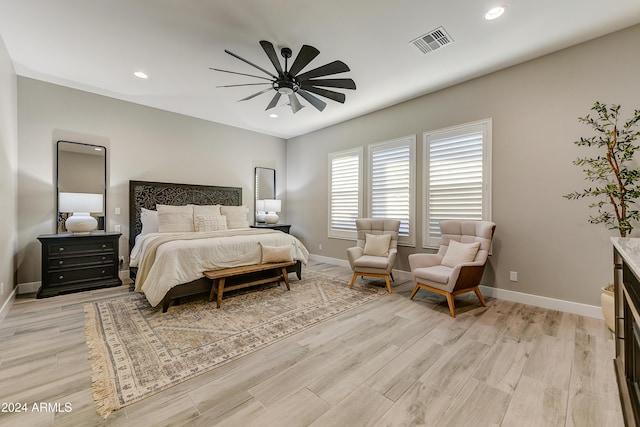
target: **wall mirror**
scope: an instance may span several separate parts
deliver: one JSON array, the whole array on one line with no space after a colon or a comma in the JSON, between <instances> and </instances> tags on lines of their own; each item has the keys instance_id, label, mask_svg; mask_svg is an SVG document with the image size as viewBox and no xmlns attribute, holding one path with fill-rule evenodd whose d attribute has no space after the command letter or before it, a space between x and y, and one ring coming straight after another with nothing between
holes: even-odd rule
<instances>
[{"instance_id":1,"label":"wall mirror","mask_svg":"<svg viewBox=\"0 0 640 427\"><path fill-rule=\"evenodd\" d=\"M94 196L101 195L102 199L101 211L94 210L89 214L98 220L97 230L105 230L106 218L106 147L102 146L66 141L57 141L57 181L56 208L57 216L56 221L58 233L66 232L65 221L73 212L61 212L60 205L60 193L86 193Z\"/></svg>"},{"instance_id":2,"label":"wall mirror","mask_svg":"<svg viewBox=\"0 0 640 427\"><path fill-rule=\"evenodd\" d=\"M275 199L276 195L276 172L273 168L255 167L255 193L254 191L255 198L255 211L262 211L259 205L258 200ZM257 220L257 222L262 222L264 221Z\"/></svg>"}]
</instances>

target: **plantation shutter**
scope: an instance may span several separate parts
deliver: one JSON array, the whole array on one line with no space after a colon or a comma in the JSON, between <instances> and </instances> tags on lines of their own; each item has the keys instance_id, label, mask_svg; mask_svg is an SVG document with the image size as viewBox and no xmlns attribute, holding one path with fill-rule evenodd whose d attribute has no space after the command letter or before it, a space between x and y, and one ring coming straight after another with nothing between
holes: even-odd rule
<instances>
[{"instance_id":1,"label":"plantation shutter","mask_svg":"<svg viewBox=\"0 0 640 427\"><path fill-rule=\"evenodd\" d=\"M488 160L484 158L485 149L484 144L485 128L477 126L462 127L458 132L448 132L444 134L436 134L428 135L425 139L425 147L428 169L426 183L426 246L439 246L441 237L439 225L440 221L458 219L480 220L485 219L487 199L487 187L485 169Z\"/></svg>"},{"instance_id":2,"label":"plantation shutter","mask_svg":"<svg viewBox=\"0 0 640 427\"><path fill-rule=\"evenodd\" d=\"M411 137L388 143L379 144L370 148L370 215L374 218L382 218L397 219L401 222L399 232L399 243L414 243L412 227L413 220L412 216L413 208L413 173L412 162L415 144L415 138Z\"/></svg>"},{"instance_id":3,"label":"plantation shutter","mask_svg":"<svg viewBox=\"0 0 640 427\"><path fill-rule=\"evenodd\" d=\"M361 216L360 200L361 198L361 150L346 153L330 154L330 195L329 199L330 207L330 216L329 235L332 237L356 237L356 227L355 220Z\"/></svg>"}]
</instances>

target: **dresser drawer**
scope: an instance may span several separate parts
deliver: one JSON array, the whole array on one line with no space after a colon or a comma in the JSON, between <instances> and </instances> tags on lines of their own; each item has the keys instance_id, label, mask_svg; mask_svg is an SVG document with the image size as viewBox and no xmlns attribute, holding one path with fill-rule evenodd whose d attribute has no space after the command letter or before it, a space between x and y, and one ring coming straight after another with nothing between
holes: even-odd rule
<instances>
[{"instance_id":1,"label":"dresser drawer","mask_svg":"<svg viewBox=\"0 0 640 427\"><path fill-rule=\"evenodd\" d=\"M114 241L94 241L92 242L63 242L51 244L49 249L51 256L66 254L82 253L85 254L89 252L97 252L114 251Z\"/></svg>"},{"instance_id":2,"label":"dresser drawer","mask_svg":"<svg viewBox=\"0 0 640 427\"><path fill-rule=\"evenodd\" d=\"M48 284L51 286L76 282L79 282L108 279L113 277L116 269L112 266L100 266L96 267L71 269L48 273Z\"/></svg>"},{"instance_id":3,"label":"dresser drawer","mask_svg":"<svg viewBox=\"0 0 640 427\"><path fill-rule=\"evenodd\" d=\"M66 257L51 258L47 260L48 270L56 270L82 266L88 266L98 264L109 264L114 262L115 258L115 254L113 252L109 253L105 253L101 254Z\"/></svg>"}]
</instances>

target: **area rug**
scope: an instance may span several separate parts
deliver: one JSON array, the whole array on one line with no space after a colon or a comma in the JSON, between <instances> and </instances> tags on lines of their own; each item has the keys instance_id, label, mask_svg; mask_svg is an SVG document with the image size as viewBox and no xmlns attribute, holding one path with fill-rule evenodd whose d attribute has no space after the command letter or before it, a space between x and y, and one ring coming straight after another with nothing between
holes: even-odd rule
<instances>
[{"instance_id":1,"label":"area rug","mask_svg":"<svg viewBox=\"0 0 640 427\"><path fill-rule=\"evenodd\" d=\"M106 418L111 412L255 351L337 315L388 294L384 288L367 284L356 285L350 290L347 282L322 273L305 270L303 280L290 280L291 290L287 291L284 285L249 288L240 293L225 293L221 308L217 310L215 302L209 303L204 295L195 297L162 313L161 307L152 308L143 295L138 293L85 305L85 320L86 338L92 363L92 386L98 414Z\"/></svg>"}]
</instances>

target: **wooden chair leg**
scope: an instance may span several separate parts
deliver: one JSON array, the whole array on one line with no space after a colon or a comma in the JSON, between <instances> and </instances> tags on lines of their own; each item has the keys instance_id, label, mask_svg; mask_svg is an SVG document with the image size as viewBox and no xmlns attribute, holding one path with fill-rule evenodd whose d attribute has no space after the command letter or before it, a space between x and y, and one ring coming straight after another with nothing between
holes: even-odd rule
<instances>
[{"instance_id":1,"label":"wooden chair leg","mask_svg":"<svg viewBox=\"0 0 640 427\"><path fill-rule=\"evenodd\" d=\"M417 282L410 296L410 300L412 300L420 288L419 284Z\"/></svg>"},{"instance_id":2,"label":"wooden chair leg","mask_svg":"<svg viewBox=\"0 0 640 427\"><path fill-rule=\"evenodd\" d=\"M451 317L455 318L456 317L455 310L454 296L450 293L446 295L446 296L448 303L449 308Z\"/></svg>"},{"instance_id":3,"label":"wooden chair leg","mask_svg":"<svg viewBox=\"0 0 640 427\"><path fill-rule=\"evenodd\" d=\"M352 288L357 278L358 274L355 272L354 272L349 288Z\"/></svg>"},{"instance_id":4,"label":"wooden chair leg","mask_svg":"<svg viewBox=\"0 0 640 427\"><path fill-rule=\"evenodd\" d=\"M486 304L482 294L478 287L476 287L475 286L474 291L476 295L480 301L483 307L486 307Z\"/></svg>"},{"instance_id":5,"label":"wooden chair leg","mask_svg":"<svg viewBox=\"0 0 640 427\"><path fill-rule=\"evenodd\" d=\"M388 293L391 294L392 292L390 285L389 276L387 276L389 275L385 276L386 285Z\"/></svg>"}]
</instances>

